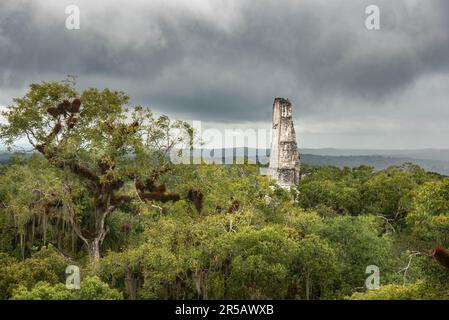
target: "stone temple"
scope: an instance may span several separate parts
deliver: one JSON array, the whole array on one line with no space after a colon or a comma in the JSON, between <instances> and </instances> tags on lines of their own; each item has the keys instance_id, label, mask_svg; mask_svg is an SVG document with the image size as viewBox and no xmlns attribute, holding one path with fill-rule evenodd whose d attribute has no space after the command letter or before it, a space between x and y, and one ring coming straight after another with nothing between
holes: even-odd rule
<instances>
[{"instance_id":1,"label":"stone temple","mask_svg":"<svg viewBox=\"0 0 449 320\"><path fill-rule=\"evenodd\" d=\"M272 137L269 167L267 174L273 178L283 187L290 187L298 183L300 179L300 159L294 126L292 116L292 105L288 99L280 98L275 98L273 105L272 132Z\"/></svg>"}]
</instances>

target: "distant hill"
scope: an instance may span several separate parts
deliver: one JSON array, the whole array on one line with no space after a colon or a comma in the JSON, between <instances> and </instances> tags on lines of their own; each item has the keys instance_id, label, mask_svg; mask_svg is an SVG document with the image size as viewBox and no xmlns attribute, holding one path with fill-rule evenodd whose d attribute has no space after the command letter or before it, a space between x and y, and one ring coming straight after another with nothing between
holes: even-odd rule
<instances>
[{"instance_id":1,"label":"distant hill","mask_svg":"<svg viewBox=\"0 0 449 320\"><path fill-rule=\"evenodd\" d=\"M406 163L413 163L418 165L429 171L435 172L449 176L449 150L445 149L429 149L407 150L377 150L339 149L328 148L324 149L300 149L302 163L317 166L332 165L338 167L353 167L363 165L373 166L377 170L381 170L393 165L400 165ZM203 150L203 159L212 159L210 158L220 159L223 153L226 154L225 159L227 160L232 159L232 154L237 158L242 158L247 156L250 161L255 162L257 149L249 148L235 148L231 149ZM268 163L270 149L260 149L257 158L263 163Z\"/></svg>"},{"instance_id":2,"label":"distant hill","mask_svg":"<svg viewBox=\"0 0 449 320\"><path fill-rule=\"evenodd\" d=\"M301 154L301 162L309 165L320 166L332 165L338 167L354 167L362 165L366 165L374 167L377 170L381 170L393 165L401 165L405 163L411 163L416 164L428 171L435 172L440 174L449 176L449 161L430 160L422 159L416 159L404 157L391 157L377 155L359 156L334 156L306 154Z\"/></svg>"},{"instance_id":3,"label":"distant hill","mask_svg":"<svg viewBox=\"0 0 449 320\"><path fill-rule=\"evenodd\" d=\"M11 157L11 153L5 152L0 152L0 164L4 164L8 162L9 161Z\"/></svg>"},{"instance_id":4,"label":"distant hill","mask_svg":"<svg viewBox=\"0 0 449 320\"><path fill-rule=\"evenodd\" d=\"M332 165L338 167L353 167L363 165L373 166L377 170L381 170L393 165L400 165L406 163L414 163L429 171L435 172L449 176L449 150L443 149L396 150L371 150L349 149L337 149L327 148L325 149L301 149L301 162L309 165L318 166ZM228 161L233 158L242 158L247 156L250 162L255 162L256 158L262 163L268 163L270 150L260 149L257 158L256 155L258 150L251 148L235 148L231 149L203 150L203 159L212 159L221 160L223 156ZM6 152L0 152L0 163L7 163L13 154Z\"/></svg>"},{"instance_id":5,"label":"distant hill","mask_svg":"<svg viewBox=\"0 0 449 320\"><path fill-rule=\"evenodd\" d=\"M308 154L326 156L383 156L390 157L407 158L429 160L449 161L449 149L414 149L416 150L408 149L401 150L387 149L339 149L329 148L315 149L305 148L300 150L302 154Z\"/></svg>"}]
</instances>

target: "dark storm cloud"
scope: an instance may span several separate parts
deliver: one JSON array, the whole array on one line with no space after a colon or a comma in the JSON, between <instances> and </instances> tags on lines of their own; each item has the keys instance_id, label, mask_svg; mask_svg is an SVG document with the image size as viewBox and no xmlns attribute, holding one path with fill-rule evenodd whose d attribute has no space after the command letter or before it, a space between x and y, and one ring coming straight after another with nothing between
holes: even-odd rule
<instances>
[{"instance_id":1,"label":"dark storm cloud","mask_svg":"<svg viewBox=\"0 0 449 320\"><path fill-rule=\"evenodd\" d=\"M273 1L193 1L188 5L183 1L138 1L132 5L127 1L107 1L103 6L87 1L24 1L2 0L0 14L0 72L4 75L0 87L0 104L8 104L4 100L13 89L22 88L33 81L62 79L66 74L78 74L80 86L110 86L128 92L135 102L154 106L157 110L203 120L214 120L224 122L265 121L271 116L269 106L274 96L287 96L300 106L301 116L312 117L319 114L326 120L337 117L354 105L368 117L380 108L384 101L400 95L421 78L434 73L447 74L449 64L449 4L443 0L417 1ZM81 11L81 31L67 31L64 27L64 6L71 3L79 4ZM365 6L376 3L381 9L381 31L369 31L364 27ZM337 99L343 105L335 106Z\"/></svg>"}]
</instances>

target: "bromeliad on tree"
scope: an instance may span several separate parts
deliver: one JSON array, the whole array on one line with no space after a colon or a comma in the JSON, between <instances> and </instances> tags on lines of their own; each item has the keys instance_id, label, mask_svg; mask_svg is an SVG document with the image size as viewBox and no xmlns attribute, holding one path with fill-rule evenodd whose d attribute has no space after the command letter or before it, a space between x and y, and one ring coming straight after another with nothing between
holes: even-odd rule
<instances>
[{"instance_id":1,"label":"bromeliad on tree","mask_svg":"<svg viewBox=\"0 0 449 320\"><path fill-rule=\"evenodd\" d=\"M63 199L65 210L74 232L85 244L92 262L95 263L100 258L100 246L108 232L107 217L119 206L134 199L141 201L179 201L179 195L168 193L163 186L156 186L156 179L170 171L171 163L168 156L170 151L192 141L193 131L187 122L169 120L165 115L155 118L149 109L140 106L134 107L126 107L129 99L123 92L90 88L79 94L75 91L73 78L62 82L46 82L31 85L27 94L21 98L17 98L3 115L6 119L6 123L0 127L1 138L7 146L13 146L20 138L26 138L29 144L45 158L51 166L60 171ZM76 191L81 186L88 193L93 210L86 212L78 208ZM94 220L94 226L89 228L82 224L83 220ZM134 186L135 192L130 192L126 186Z\"/></svg>"}]
</instances>

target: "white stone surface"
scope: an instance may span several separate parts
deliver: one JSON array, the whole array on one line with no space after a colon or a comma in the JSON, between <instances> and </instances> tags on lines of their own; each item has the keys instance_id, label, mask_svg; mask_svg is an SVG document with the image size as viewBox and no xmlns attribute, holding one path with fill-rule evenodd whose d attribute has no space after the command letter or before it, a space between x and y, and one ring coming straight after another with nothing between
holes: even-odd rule
<instances>
[{"instance_id":1,"label":"white stone surface","mask_svg":"<svg viewBox=\"0 0 449 320\"><path fill-rule=\"evenodd\" d=\"M270 163L268 173L271 176L282 186L288 187L299 183L300 177L300 158L292 116L292 105L288 99L280 98L275 98L273 105L272 132L272 138L270 158Z\"/></svg>"}]
</instances>

